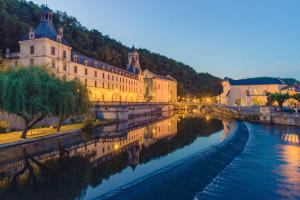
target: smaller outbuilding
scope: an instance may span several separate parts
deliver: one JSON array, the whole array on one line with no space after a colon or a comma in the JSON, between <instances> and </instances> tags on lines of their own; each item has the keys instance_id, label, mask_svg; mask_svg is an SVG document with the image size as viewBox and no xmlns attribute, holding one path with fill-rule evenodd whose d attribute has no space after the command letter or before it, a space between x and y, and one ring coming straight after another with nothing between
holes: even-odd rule
<instances>
[{"instance_id":1,"label":"smaller outbuilding","mask_svg":"<svg viewBox=\"0 0 300 200\"><path fill-rule=\"evenodd\" d=\"M273 78L263 77L261 78L252 78L236 80L229 78L225 78L222 82L223 88L223 92L221 95L221 103L230 106L244 106L261 105L265 105L267 102L267 97L268 93L272 93L281 92L283 88L288 86L279 78Z\"/></svg>"}]
</instances>

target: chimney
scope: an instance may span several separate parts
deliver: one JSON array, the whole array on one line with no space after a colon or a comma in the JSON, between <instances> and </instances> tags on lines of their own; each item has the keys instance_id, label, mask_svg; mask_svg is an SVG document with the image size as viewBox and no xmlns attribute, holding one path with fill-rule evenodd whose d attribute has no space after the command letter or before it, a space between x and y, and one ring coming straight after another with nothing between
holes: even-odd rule
<instances>
[{"instance_id":1,"label":"chimney","mask_svg":"<svg viewBox=\"0 0 300 200\"><path fill-rule=\"evenodd\" d=\"M57 39L58 42L62 42L61 41L63 37L63 29L61 26L58 30Z\"/></svg>"},{"instance_id":2,"label":"chimney","mask_svg":"<svg viewBox=\"0 0 300 200\"><path fill-rule=\"evenodd\" d=\"M35 32L33 27L30 27L29 30L29 39L34 39L35 37Z\"/></svg>"}]
</instances>

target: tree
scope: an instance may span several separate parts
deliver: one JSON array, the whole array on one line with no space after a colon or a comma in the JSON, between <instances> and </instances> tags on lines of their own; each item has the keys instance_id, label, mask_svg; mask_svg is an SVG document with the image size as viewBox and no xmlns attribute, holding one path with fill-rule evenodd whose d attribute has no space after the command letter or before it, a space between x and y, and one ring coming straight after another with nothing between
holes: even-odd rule
<instances>
[{"instance_id":1,"label":"tree","mask_svg":"<svg viewBox=\"0 0 300 200\"><path fill-rule=\"evenodd\" d=\"M26 138L28 130L29 130L46 116L50 114L52 110L51 102L56 101L55 96L57 93L59 88L57 82L57 78L49 74L47 70L43 68L31 67L24 68L18 68L14 70L9 70L4 74L5 78L3 82L2 91L3 89L2 102L0 105L0 109L10 113L16 114L18 116L24 119L25 126L22 132L22 138Z\"/></svg>"},{"instance_id":2,"label":"tree","mask_svg":"<svg viewBox=\"0 0 300 200\"><path fill-rule=\"evenodd\" d=\"M63 122L63 121L72 116L76 115L80 115L91 111L92 105L89 99L88 92L87 88L83 85L81 84L79 79L75 79L71 81L68 81L60 80L59 86L59 91L55 97L56 99L53 103L53 109L52 114L58 117L59 119L58 125L57 127L57 131L60 131L61 126Z\"/></svg>"},{"instance_id":3,"label":"tree","mask_svg":"<svg viewBox=\"0 0 300 200\"><path fill-rule=\"evenodd\" d=\"M300 102L300 94L298 93L296 94L295 94L291 97L293 98L299 102Z\"/></svg>"},{"instance_id":4,"label":"tree","mask_svg":"<svg viewBox=\"0 0 300 200\"><path fill-rule=\"evenodd\" d=\"M288 94L274 93L270 93L268 96L268 104L271 105L275 102L277 102L280 109L281 110L283 106L283 104L285 101L286 100L290 97L289 96Z\"/></svg>"}]
</instances>

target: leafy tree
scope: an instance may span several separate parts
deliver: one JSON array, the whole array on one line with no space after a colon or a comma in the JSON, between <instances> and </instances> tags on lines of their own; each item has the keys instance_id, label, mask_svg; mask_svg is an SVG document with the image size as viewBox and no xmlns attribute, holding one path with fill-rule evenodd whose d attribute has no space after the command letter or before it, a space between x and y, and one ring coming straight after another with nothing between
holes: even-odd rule
<instances>
[{"instance_id":1,"label":"leafy tree","mask_svg":"<svg viewBox=\"0 0 300 200\"><path fill-rule=\"evenodd\" d=\"M293 98L299 102L300 102L300 94L298 93L296 94L295 94L291 97Z\"/></svg>"},{"instance_id":2,"label":"leafy tree","mask_svg":"<svg viewBox=\"0 0 300 200\"><path fill-rule=\"evenodd\" d=\"M49 114L50 114L52 110L51 103L55 101L55 96L57 93L59 88L57 84L57 78L49 74L46 70L42 68L32 67L27 67L14 70L7 71L3 83L2 91L3 89L2 101L0 109L1 109L7 112L15 114L20 117L24 119L25 126L22 133L22 138L26 138L27 132L36 124Z\"/></svg>"},{"instance_id":3,"label":"leafy tree","mask_svg":"<svg viewBox=\"0 0 300 200\"><path fill-rule=\"evenodd\" d=\"M274 93L270 93L268 96L268 104L271 105L275 102L277 102L280 109L282 109L283 105L283 104L285 101L285 100L289 99L289 95L288 94Z\"/></svg>"},{"instance_id":4,"label":"leafy tree","mask_svg":"<svg viewBox=\"0 0 300 200\"><path fill-rule=\"evenodd\" d=\"M57 131L60 131L61 125L63 121L72 116L84 114L91 111L92 105L90 101L88 96L88 92L87 88L83 85L82 85L78 79L76 79L71 81L66 81L62 80L59 84L60 84L59 92L57 93L55 97L56 99L53 104L54 110L53 108L52 114L58 117L59 118L59 122L57 127Z\"/></svg>"}]
</instances>

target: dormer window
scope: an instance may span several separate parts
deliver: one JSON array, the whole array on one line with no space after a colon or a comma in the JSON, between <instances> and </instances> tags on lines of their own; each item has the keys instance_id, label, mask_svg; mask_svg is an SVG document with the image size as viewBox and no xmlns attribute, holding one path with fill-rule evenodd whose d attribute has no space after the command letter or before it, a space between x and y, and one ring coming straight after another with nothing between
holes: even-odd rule
<instances>
[{"instance_id":1,"label":"dormer window","mask_svg":"<svg viewBox=\"0 0 300 200\"><path fill-rule=\"evenodd\" d=\"M88 61L87 59L84 61L84 65L88 65Z\"/></svg>"},{"instance_id":2,"label":"dormer window","mask_svg":"<svg viewBox=\"0 0 300 200\"><path fill-rule=\"evenodd\" d=\"M97 67L97 62L94 61L93 66L96 67Z\"/></svg>"},{"instance_id":3,"label":"dormer window","mask_svg":"<svg viewBox=\"0 0 300 200\"><path fill-rule=\"evenodd\" d=\"M76 62L78 62L78 57L79 56L75 55L73 57L74 62L78 63Z\"/></svg>"}]
</instances>

